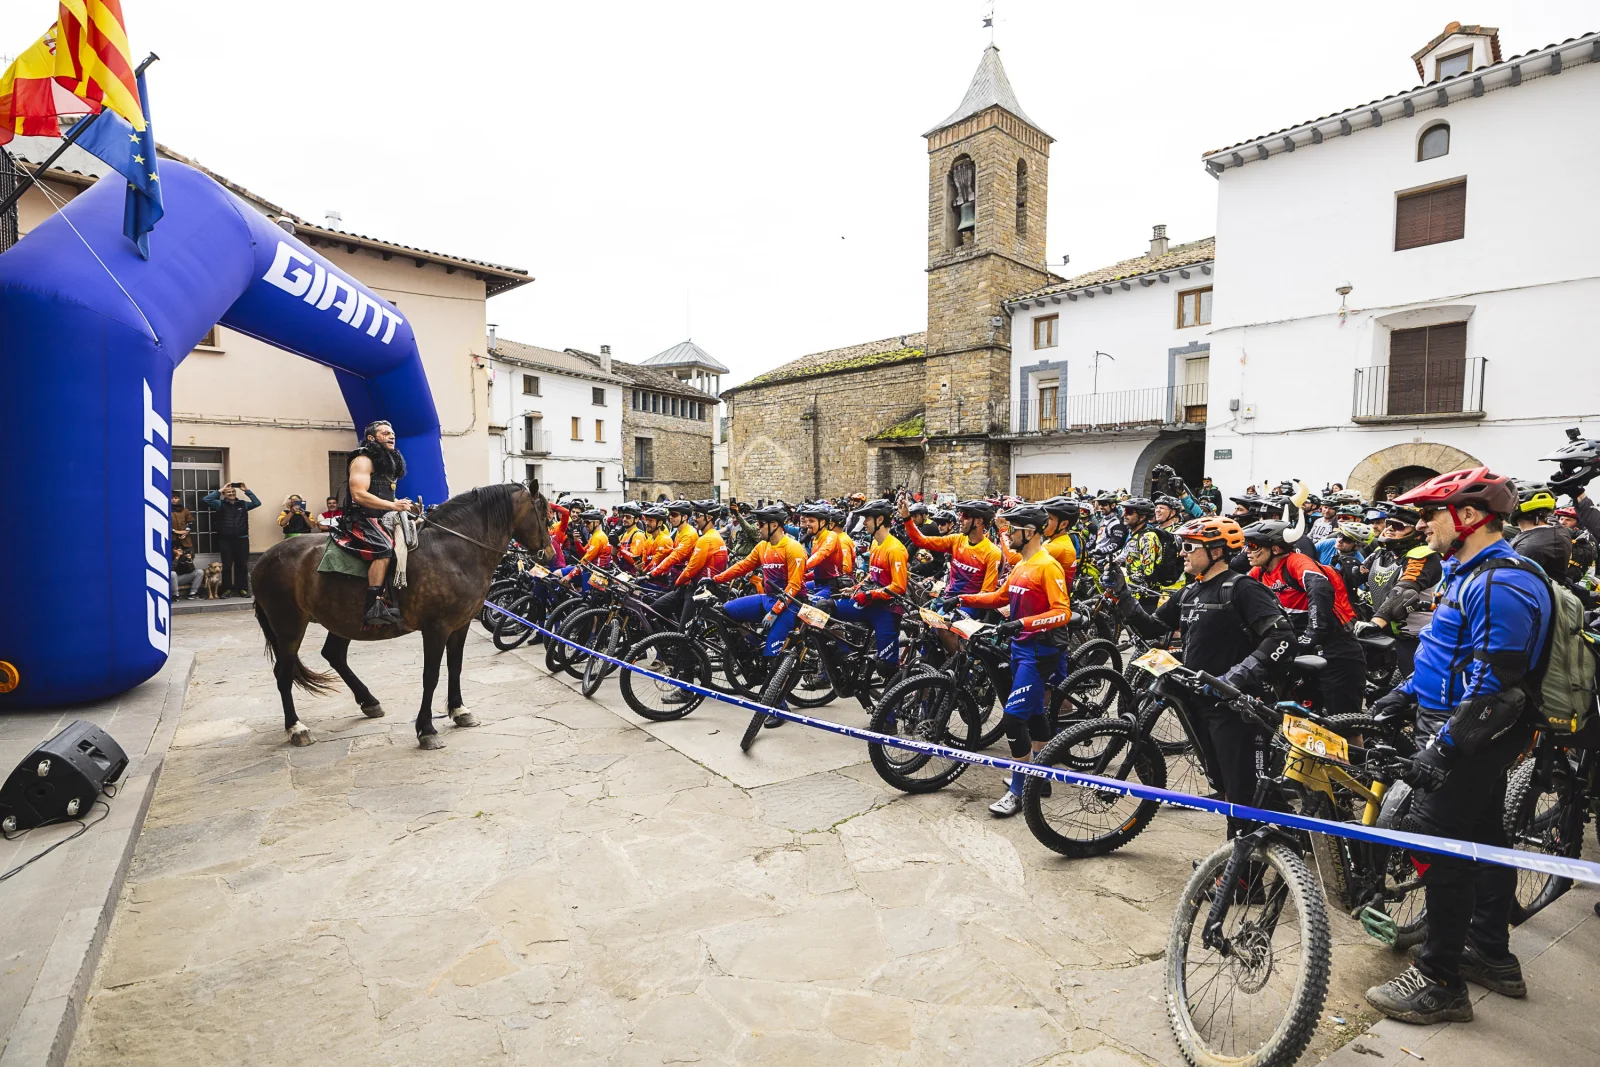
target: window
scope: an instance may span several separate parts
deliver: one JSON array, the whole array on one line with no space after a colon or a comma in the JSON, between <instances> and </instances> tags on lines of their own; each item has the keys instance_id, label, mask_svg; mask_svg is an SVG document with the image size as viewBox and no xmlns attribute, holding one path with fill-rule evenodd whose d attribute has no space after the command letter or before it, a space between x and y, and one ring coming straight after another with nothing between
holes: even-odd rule
<instances>
[{"instance_id":1,"label":"window","mask_svg":"<svg viewBox=\"0 0 1600 1067\"><path fill-rule=\"evenodd\" d=\"M598 466L595 469L595 490L600 491L605 489L605 468Z\"/></svg>"},{"instance_id":2,"label":"window","mask_svg":"<svg viewBox=\"0 0 1600 1067\"><path fill-rule=\"evenodd\" d=\"M976 201L976 172L974 163L968 155L962 155L955 160L947 177L946 190L949 207L945 232L945 243L948 248L955 249L972 243L975 235Z\"/></svg>"},{"instance_id":3,"label":"window","mask_svg":"<svg viewBox=\"0 0 1600 1067\"><path fill-rule=\"evenodd\" d=\"M1028 169L1025 160L1019 159L1017 165L1016 188L1016 220L1015 225L1016 235L1019 239L1027 237L1027 230Z\"/></svg>"},{"instance_id":4,"label":"window","mask_svg":"<svg viewBox=\"0 0 1600 1067\"><path fill-rule=\"evenodd\" d=\"M1395 251L1462 239L1464 235L1466 179L1410 193L1397 194Z\"/></svg>"},{"instance_id":5,"label":"window","mask_svg":"<svg viewBox=\"0 0 1600 1067\"><path fill-rule=\"evenodd\" d=\"M653 479L654 475L653 466L653 439L645 437L635 437L635 464L634 477L642 479Z\"/></svg>"},{"instance_id":6,"label":"window","mask_svg":"<svg viewBox=\"0 0 1600 1067\"><path fill-rule=\"evenodd\" d=\"M1057 415L1059 388L1058 380L1041 383L1039 390L1038 403L1038 429L1042 432L1054 431L1057 427Z\"/></svg>"},{"instance_id":7,"label":"window","mask_svg":"<svg viewBox=\"0 0 1600 1067\"><path fill-rule=\"evenodd\" d=\"M214 325L197 344L195 348L202 349L221 350L220 342L219 327Z\"/></svg>"},{"instance_id":8,"label":"window","mask_svg":"<svg viewBox=\"0 0 1600 1067\"><path fill-rule=\"evenodd\" d=\"M572 417L571 422L571 439L575 441L582 441L581 430L581 419L578 417Z\"/></svg>"},{"instance_id":9,"label":"window","mask_svg":"<svg viewBox=\"0 0 1600 1067\"><path fill-rule=\"evenodd\" d=\"M1466 322L1457 322L1411 329L1395 330L1390 335L1387 414L1394 415L1463 411L1466 367Z\"/></svg>"},{"instance_id":10,"label":"window","mask_svg":"<svg viewBox=\"0 0 1600 1067\"><path fill-rule=\"evenodd\" d=\"M650 411L653 413L661 413L661 395L652 393L651 396L651 404Z\"/></svg>"},{"instance_id":11,"label":"window","mask_svg":"<svg viewBox=\"0 0 1600 1067\"><path fill-rule=\"evenodd\" d=\"M597 419L594 422L595 435L594 440L597 442L604 442L604 421Z\"/></svg>"},{"instance_id":12,"label":"window","mask_svg":"<svg viewBox=\"0 0 1600 1067\"><path fill-rule=\"evenodd\" d=\"M1038 349L1050 348L1058 346L1058 315L1036 317L1033 321L1033 331L1034 335L1033 348Z\"/></svg>"},{"instance_id":13,"label":"window","mask_svg":"<svg viewBox=\"0 0 1600 1067\"><path fill-rule=\"evenodd\" d=\"M1212 320L1212 287L1179 293L1179 305L1178 324L1179 328L1210 324Z\"/></svg>"},{"instance_id":14,"label":"window","mask_svg":"<svg viewBox=\"0 0 1600 1067\"><path fill-rule=\"evenodd\" d=\"M541 480L541 465L537 464L525 464L525 482L531 487Z\"/></svg>"},{"instance_id":15,"label":"window","mask_svg":"<svg viewBox=\"0 0 1600 1067\"><path fill-rule=\"evenodd\" d=\"M1472 47L1436 59L1436 79L1442 79L1465 73L1471 70Z\"/></svg>"},{"instance_id":16,"label":"window","mask_svg":"<svg viewBox=\"0 0 1600 1067\"><path fill-rule=\"evenodd\" d=\"M1448 124L1440 123L1426 129L1419 140L1417 159L1421 161L1434 158L1448 154L1450 146L1450 132Z\"/></svg>"},{"instance_id":17,"label":"window","mask_svg":"<svg viewBox=\"0 0 1600 1067\"><path fill-rule=\"evenodd\" d=\"M641 391L637 390L633 390L631 394L632 405L632 409L636 411L641 410Z\"/></svg>"},{"instance_id":18,"label":"window","mask_svg":"<svg viewBox=\"0 0 1600 1067\"><path fill-rule=\"evenodd\" d=\"M522 391L524 395L531 395L536 396L541 395L540 386L540 379L537 375L527 374L522 374Z\"/></svg>"},{"instance_id":19,"label":"window","mask_svg":"<svg viewBox=\"0 0 1600 1067\"><path fill-rule=\"evenodd\" d=\"M604 387L594 387L592 390L592 403L596 406L605 406L606 402L605 391Z\"/></svg>"},{"instance_id":20,"label":"window","mask_svg":"<svg viewBox=\"0 0 1600 1067\"><path fill-rule=\"evenodd\" d=\"M671 415L676 416L680 416L681 406L681 399L677 397L673 397L671 400Z\"/></svg>"}]
</instances>

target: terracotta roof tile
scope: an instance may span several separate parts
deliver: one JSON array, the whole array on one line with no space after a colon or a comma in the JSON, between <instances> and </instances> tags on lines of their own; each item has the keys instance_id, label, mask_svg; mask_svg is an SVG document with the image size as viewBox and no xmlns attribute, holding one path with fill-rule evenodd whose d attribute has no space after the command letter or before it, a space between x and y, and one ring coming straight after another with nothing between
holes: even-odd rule
<instances>
[{"instance_id":1,"label":"terracotta roof tile","mask_svg":"<svg viewBox=\"0 0 1600 1067\"><path fill-rule=\"evenodd\" d=\"M1170 247L1162 256L1137 256L1012 298L1006 303L1018 303L1040 297L1160 272L1176 270L1215 260L1215 237L1206 238Z\"/></svg>"}]
</instances>

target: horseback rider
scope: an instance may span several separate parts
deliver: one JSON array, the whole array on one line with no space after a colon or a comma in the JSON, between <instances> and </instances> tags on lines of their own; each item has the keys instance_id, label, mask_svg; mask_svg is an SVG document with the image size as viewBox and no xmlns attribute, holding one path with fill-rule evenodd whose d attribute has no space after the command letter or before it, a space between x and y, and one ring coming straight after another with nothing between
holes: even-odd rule
<instances>
[{"instance_id":1,"label":"horseback rider","mask_svg":"<svg viewBox=\"0 0 1600 1067\"><path fill-rule=\"evenodd\" d=\"M366 627L401 623L400 613L382 592L390 561L394 554L393 538L384 521L387 514L393 512L421 513L421 504L395 496L396 483L406 474L406 464L396 445L396 435L390 423L380 420L369 424L364 432L362 445L350 455L348 462L348 492L341 526L332 539L343 548L369 562L366 607L363 623Z\"/></svg>"}]
</instances>

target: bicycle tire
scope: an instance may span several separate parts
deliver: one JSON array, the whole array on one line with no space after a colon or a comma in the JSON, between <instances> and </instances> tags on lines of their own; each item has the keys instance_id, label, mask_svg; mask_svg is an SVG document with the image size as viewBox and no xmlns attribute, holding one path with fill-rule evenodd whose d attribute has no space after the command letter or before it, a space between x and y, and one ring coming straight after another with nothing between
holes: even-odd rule
<instances>
[{"instance_id":1,"label":"bicycle tire","mask_svg":"<svg viewBox=\"0 0 1600 1067\"><path fill-rule=\"evenodd\" d=\"M788 695L788 702L795 707L806 709L812 709L826 705L836 699L836 693L831 682L828 678L821 662L819 653L808 644L796 669L802 672L803 680L805 669L810 665L816 676L823 680L824 686L820 688L802 690L797 682Z\"/></svg>"},{"instance_id":2,"label":"bicycle tire","mask_svg":"<svg viewBox=\"0 0 1600 1067\"><path fill-rule=\"evenodd\" d=\"M978 712L979 737L975 747L979 751L985 750L996 744L1004 735L1003 707L1005 702L1000 699L985 674L979 669L971 680L969 693Z\"/></svg>"},{"instance_id":3,"label":"bicycle tire","mask_svg":"<svg viewBox=\"0 0 1600 1067\"><path fill-rule=\"evenodd\" d=\"M970 695L946 674L920 672L887 689L870 719L869 730L891 736L904 737L971 750L979 740L978 713ZM908 794L932 793L956 781L967 770L967 763L876 743L868 743L868 754L875 771L886 784ZM937 700L930 714L913 716L905 712L908 703L921 711L930 694ZM927 777L916 777L916 773L932 765L937 768Z\"/></svg>"},{"instance_id":4,"label":"bicycle tire","mask_svg":"<svg viewBox=\"0 0 1600 1067\"><path fill-rule=\"evenodd\" d=\"M536 632L510 616L498 614L496 624L492 629L492 639L495 646L499 651L510 651L522 645ZM519 599L513 601L508 607L515 615L537 622L533 614L535 607L539 602L535 594L526 594Z\"/></svg>"},{"instance_id":5,"label":"bicycle tire","mask_svg":"<svg viewBox=\"0 0 1600 1067\"><path fill-rule=\"evenodd\" d=\"M677 679L709 688L711 665L703 649L685 633L666 632L648 636L631 647L623 657L628 662ZM677 688L644 677L631 670L622 670L619 682L620 693L628 707L643 718L659 722L681 719L697 709L706 699L700 693L690 693L682 704L652 704L647 698L649 693L664 694Z\"/></svg>"},{"instance_id":6,"label":"bicycle tire","mask_svg":"<svg viewBox=\"0 0 1600 1067\"><path fill-rule=\"evenodd\" d=\"M609 609L604 607L586 607L567 616L558 632L563 637L579 646L567 645L561 670L575 679L582 679L585 665L590 659L587 649L595 648L599 644Z\"/></svg>"},{"instance_id":7,"label":"bicycle tire","mask_svg":"<svg viewBox=\"0 0 1600 1067\"><path fill-rule=\"evenodd\" d=\"M1169 1025L1181 1053L1195 1067L1291 1067L1305 1050L1318 1024L1326 999L1331 957L1330 931L1326 907L1310 868L1287 844L1275 841L1255 850L1255 869L1244 901L1231 905L1223 922L1235 921L1232 942L1245 944L1250 955L1235 951L1232 958L1221 958L1214 977L1202 978L1209 957L1217 954L1198 940L1210 909L1215 886L1230 857L1231 843L1219 848L1195 867L1175 911L1166 952L1166 1002ZM1297 945L1300 970L1289 983L1271 981L1281 970L1272 949L1284 917L1280 911L1268 930L1247 928L1248 918L1257 908L1251 893L1259 883L1266 900L1262 912L1275 902L1280 909L1292 905L1296 919L1286 950ZM1270 1029L1262 1039L1242 1038L1245 1048L1228 1042L1240 1039L1239 1004L1232 991L1245 991L1244 1008L1256 1007ZM1211 1035L1217 1009L1197 1024L1196 1016L1215 987L1217 1007L1226 999L1229 1009L1226 1023ZM1254 999L1275 985L1281 1007ZM1276 885L1265 877L1270 869L1276 876Z\"/></svg>"},{"instance_id":8,"label":"bicycle tire","mask_svg":"<svg viewBox=\"0 0 1600 1067\"><path fill-rule=\"evenodd\" d=\"M1542 787L1536 782L1537 759L1526 759L1513 771L1507 786L1504 821L1508 841L1516 849L1572 858L1580 856L1582 843L1581 813L1575 819L1570 776L1562 767L1553 768L1549 785ZM1570 878L1519 870L1509 918L1513 926L1521 925L1570 890L1573 884Z\"/></svg>"},{"instance_id":9,"label":"bicycle tire","mask_svg":"<svg viewBox=\"0 0 1600 1067\"><path fill-rule=\"evenodd\" d=\"M1062 700L1056 712L1063 722L1073 722L1102 717L1132 717L1135 711L1135 695L1119 671L1106 667L1085 667L1071 672L1054 690Z\"/></svg>"},{"instance_id":10,"label":"bicycle tire","mask_svg":"<svg viewBox=\"0 0 1600 1067\"><path fill-rule=\"evenodd\" d=\"M707 645L720 653L717 667L728 687L727 691L752 699L758 696L764 682L749 666L740 654L744 640L742 631L729 623L719 619L711 627L717 636L713 639L710 633L706 634Z\"/></svg>"},{"instance_id":11,"label":"bicycle tire","mask_svg":"<svg viewBox=\"0 0 1600 1067\"><path fill-rule=\"evenodd\" d=\"M560 603L548 613L544 625L546 630L558 635L562 633L567 620L570 616L585 607L584 600L574 597ZM565 669L566 660L571 656L571 648L563 641L549 638L546 642L545 657L545 665L548 672L555 674Z\"/></svg>"},{"instance_id":12,"label":"bicycle tire","mask_svg":"<svg viewBox=\"0 0 1600 1067\"><path fill-rule=\"evenodd\" d=\"M1116 644L1101 637L1091 637L1068 649L1065 655L1074 670L1090 667L1101 667L1111 669L1121 673L1124 668L1121 651Z\"/></svg>"},{"instance_id":13,"label":"bicycle tire","mask_svg":"<svg viewBox=\"0 0 1600 1067\"><path fill-rule=\"evenodd\" d=\"M1381 722L1366 713L1346 713L1327 717L1321 721L1330 729L1344 737L1364 746L1369 739L1376 738L1393 746L1400 755L1411 757L1417 750L1413 735L1400 724Z\"/></svg>"},{"instance_id":14,"label":"bicycle tire","mask_svg":"<svg viewBox=\"0 0 1600 1067\"><path fill-rule=\"evenodd\" d=\"M597 654L586 657L580 691L585 698L592 698L609 672L610 663ZM622 638L622 620L613 617L607 624L597 650L607 656L614 656L619 652Z\"/></svg>"},{"instance_id":15,"label":"bicycle tire","mask_svg":"<svg viewBox=\"0 0 1600 1067\"><path fill-rule=\"evenodd\" d=\"M1427 928L1426 919L1425 894L1419 885L1406 895L1418 904L1392 909L1390 916L1395 922L1396 936L1392 947L1396 951L1403 951L1424 941ZM1396 782L1385 792L1376 826L1383 829L1416 830L1409 818L1414 795L1410 786L1402 782ZM1380 846L1374 846L1374 862L1385 865L1387 878L1399 882L1407 880L1420 880L1420 875L1407 849L1391 848L1379 852Z\"/></svg>"},{"instance_id":16,"label":"bicycle tire","mask_svg":"<svg viewBox=\"0 0 1600 1067\"><path fill-rule=\"evenodd\" d=\"M771 673L761 691L758 702L770 707L776 708L781 704L784 688L800 654L792 650L785 653ZM756 737L762 731L768 712L756 712L752 717L740 741L741 751L748 753Z\"/></svg>"},{"instance_id":17,"label":"bicycle tire","mask_svg":"<svg viewBox=\"0 0 1600 1067\"><path fill-rule=\"evenodd\" d=\"M1107 855L1128 844L1150 824L1160 806L1158 802L1117 795L1106 790L1028 777L1024 783L1023 807L1028 827L1039 842L1056 853L1073 859ZM1080 723L1059 733L1032 760L1036 763L1164 789L1167 768L1158 748L1127 719L1099 719ZM1068 814L1077 811L1095 819L1076 823Z\"/></svg>"}]
</instances>

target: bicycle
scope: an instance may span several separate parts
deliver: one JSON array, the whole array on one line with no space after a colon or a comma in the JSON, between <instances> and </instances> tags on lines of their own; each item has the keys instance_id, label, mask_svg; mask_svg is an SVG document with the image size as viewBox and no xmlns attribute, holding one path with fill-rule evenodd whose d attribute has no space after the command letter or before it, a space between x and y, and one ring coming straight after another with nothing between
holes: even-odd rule
<instances>
[{"instance_id":1,"label":"bicycle","mask_svg":"<svg viewBox=\"0 0 1600 1067\"><path fill-rule=\"evenodd\" d=\"M1567 739L1542 730L1536 737L1531 757L1518 764L1508 779L1503 820L1509 843L1516 849L1572 858L1580 856L1585 823L1592 821L1600 807L1600 789L1596 780L1600 770L1600 755L1590 748L1570 746ZM1573 885L1571 878L1520 870L1510 918L1512 925L1521 925L1565 894Z\"/></svg>"}]
</instances>

